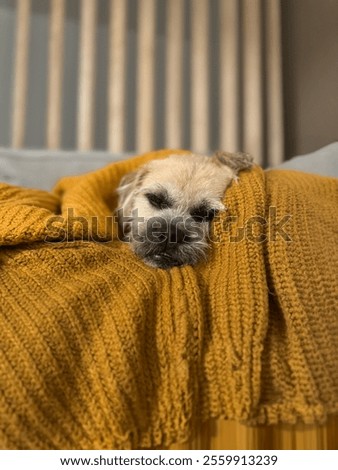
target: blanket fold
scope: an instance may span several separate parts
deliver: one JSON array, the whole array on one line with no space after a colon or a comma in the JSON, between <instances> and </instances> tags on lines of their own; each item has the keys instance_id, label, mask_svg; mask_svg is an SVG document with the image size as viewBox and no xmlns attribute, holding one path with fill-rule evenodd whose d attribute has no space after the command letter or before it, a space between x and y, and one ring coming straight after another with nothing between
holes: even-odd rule
<instances>
[{"instance_id":1,"label":"blanket fold","mask_svg":"<svg viewBox=\"0 0 338 470\"><path fill-rule=\"evenodd\" d=\"M294 423L300 420L306 423L322 423L329 413L338 413L338 299L336 275L338 271L337 240L337 180L285 170L264 171L258 167L241 173L238 184L233 183L224 196L228 212L214 222L209 259L195 267L186 266L165 271L148 267L132 253L128 245L119 241L112 214L116 204L116 188L122 176L150 159L166 157L174 151L164 150L116 163L90 174L62 179L51 193L0 184L0 448L31 449L117 449L166 447L175 442L184 442L199 422L215 417L238 420L250 424Z\"/></svg>"}]
</instances>

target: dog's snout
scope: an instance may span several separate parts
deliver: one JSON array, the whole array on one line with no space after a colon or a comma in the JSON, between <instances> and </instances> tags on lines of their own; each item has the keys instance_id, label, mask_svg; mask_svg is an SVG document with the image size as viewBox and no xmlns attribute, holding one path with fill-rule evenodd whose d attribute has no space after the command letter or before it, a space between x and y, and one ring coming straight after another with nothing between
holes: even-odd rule
<instances>
[{"instance_id":1,"label":"dog's snout","mask_svg":"<svg viewBox=\"0 0 338 470\"><path fill-rule=\"evenodd\" d=\"M148 219L142 227L140 240L134 240L134 249L136 254L145 260L147 264L157 268L166 269L176 266L193 265L197 263L204 255L207 245L205 241L205 224L191 224L191 218L182 216L177 216L170 218L169 215L165 217L153 217Z\"/></svg>"},{"instance_id":2,"label":"dog's snout","mask_svg":"<svg viewBox=\"0 0 338 470\"><path fill-rule=\"evenodd\" d=\"M150 242L155 243L166 243L168 238L168 227L167 223L165 219L159 218L155 218L148 222L147 227L147 237Z\"/></svg>"},{"instance_id":3,"label":"dog's snout","mask_svg":"<svg viewBox=\"0 0 338 470\"><path fill-rule=\"evenodd\" d=\"M172 244L179 244L184 243L188 241L186 231L184 227L179 225L176 221L168 222L165 219L157 218L148 224L147 231L147 236L149 241L155 243L163 245Z\"/></svg>"},{"instance_id":4,"label":"dog's snout","mask_svg":"<svg viewBox=\"0 0 338 470\"><path fill-rule=\"evenodd\" d=\"M167 238L168 238L166 234L164 233L160 232L156 234L156 238L158 242L167 242Z\"/></svg>"},{"instance_id":5,"label":"dog's snout","mask_svg":"<svg viewBox=\"0 0 338 470\"><path fill-rule=\"evenodd\" d=\"M179 228L176 224L171 224L170 226L169 235L169 239L170 243L180 243L184 242L185 237L185 233L183 229Z\"/></svg>"}]
</instances>

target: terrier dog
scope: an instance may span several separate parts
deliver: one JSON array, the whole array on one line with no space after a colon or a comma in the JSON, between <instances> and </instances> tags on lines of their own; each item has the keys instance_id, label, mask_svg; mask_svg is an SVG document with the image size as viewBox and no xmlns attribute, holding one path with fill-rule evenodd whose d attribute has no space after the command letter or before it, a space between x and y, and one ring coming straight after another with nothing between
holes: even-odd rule
<instances>
[{"instance_id":1,"label":"terrier dog","mask_svg":"<svg viewBox=\"0 0 338 470\"><path fill-rule=\"evenodd\" d=\"M222 201L225 192L232 180L236 180L239 171L252 168L252 157L244 153L234 153L218 152L212 157L193 154L181 155L171 155L164 159L151 161L134 172L128 174L122 178L118 191L118 222L124 240L130 243L134 252L150 266L165 269L175 266L194 265L206 256L211 222L216 215L226 209Z\"/></svg>"}]
</instances>

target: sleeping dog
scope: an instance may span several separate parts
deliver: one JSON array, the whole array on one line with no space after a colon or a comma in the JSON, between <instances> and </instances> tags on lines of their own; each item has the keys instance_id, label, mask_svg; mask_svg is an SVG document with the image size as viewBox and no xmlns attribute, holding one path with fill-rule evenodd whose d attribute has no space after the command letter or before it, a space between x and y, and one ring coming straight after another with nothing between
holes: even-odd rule
<instances>
[{"instance_id":1,"label":"sleeping dog","mask_svg":"<svg viewBox=\"0 0 338 470\"><path fill-rule=\"evenodd\" d=\"M151 161L135 171L124 176L118 189L118 220L125 240L130 242L131 249L147 264L154 267L166 269L174 266L193 265L206 256L208 245L208 238L211 222L216 214L225 210L223 199L225 191L240 170L252 168L252 157L244 153L235 153L217 152L214 156L210 157L193 154L185 155L172 155L164 159Z\"/></svg>"}]
</instances>

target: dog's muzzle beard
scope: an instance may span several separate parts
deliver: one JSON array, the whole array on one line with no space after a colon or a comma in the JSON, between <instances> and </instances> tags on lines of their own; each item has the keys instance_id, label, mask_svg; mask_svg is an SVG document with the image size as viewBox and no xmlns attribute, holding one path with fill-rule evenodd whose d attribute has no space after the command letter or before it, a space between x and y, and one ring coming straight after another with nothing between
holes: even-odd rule
<instances>
[{"instance_id":1,"label":"dog's muzzle beard","mask_svg":"<svg viewBox=\"0 0 338 470\"><path fill-rule=\"evenodd\" d=\"M132 248L136 255L143 259L144 262L153 267L167 269L175 266L194 265L199 261L205 257L208 246L206 239L208 232L208 223L204 222L198 222L190 217L185 219L178 217L173 219L169 219L162 217L153 217L136 226L132 222L130 227L129 238Z\"/></svg>"}]
</instances>

